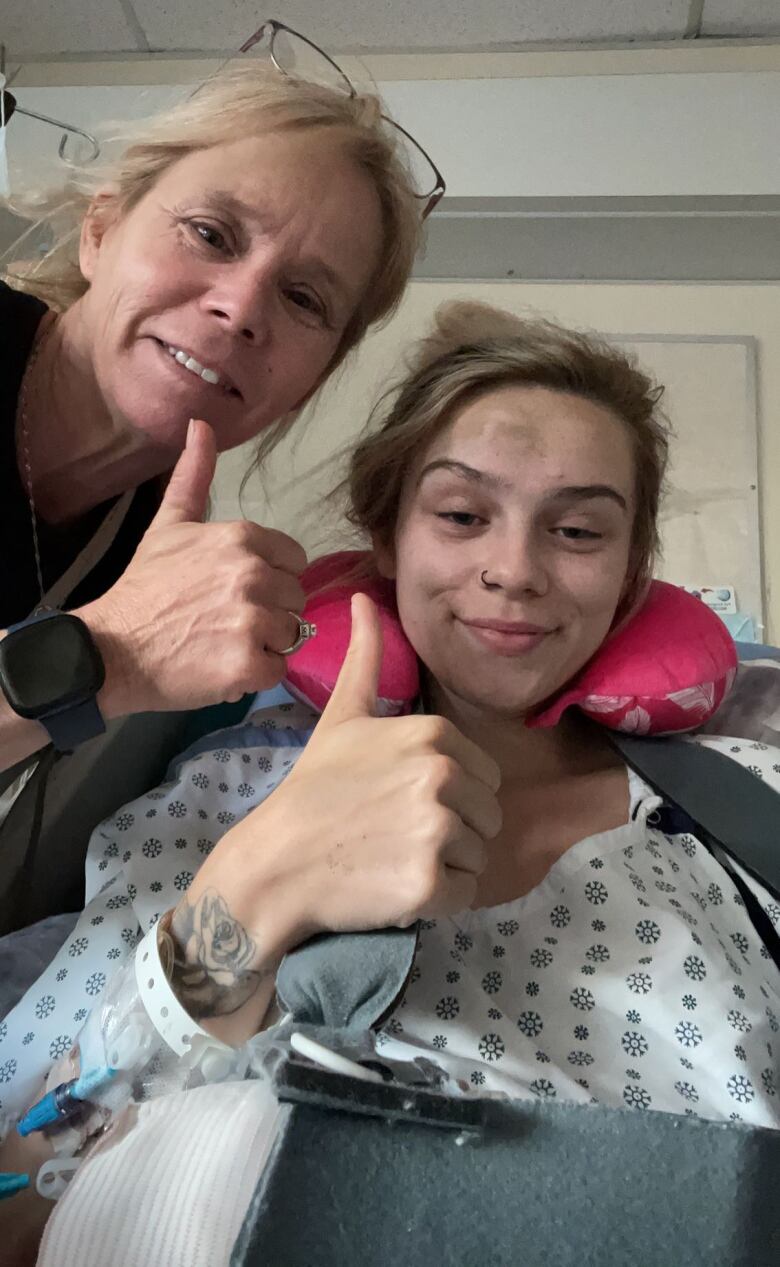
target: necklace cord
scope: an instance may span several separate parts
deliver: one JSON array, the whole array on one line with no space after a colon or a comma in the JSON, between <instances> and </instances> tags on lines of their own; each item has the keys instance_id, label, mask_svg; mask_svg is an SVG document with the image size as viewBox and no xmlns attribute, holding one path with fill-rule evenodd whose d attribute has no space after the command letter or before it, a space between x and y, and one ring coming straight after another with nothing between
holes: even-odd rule
<instances>
[{"instance_id":1,"label":"necklace cord","mask_svg":"<svg viewBox=\"0 0 780 1267\"><path fill-rule=\"evenodd\" d=\"M47 327L38 337L35 342L25 368L19 395L18 413L20 445L24 480L30 511L34 556L39 593L39 601L36 612L46 608L40 551L37 516L34 497L31 459L30 454L28 420L29 387L31 375L42 349L48 338L56 319L52 318Z\"/></svg>"}]
</instances>

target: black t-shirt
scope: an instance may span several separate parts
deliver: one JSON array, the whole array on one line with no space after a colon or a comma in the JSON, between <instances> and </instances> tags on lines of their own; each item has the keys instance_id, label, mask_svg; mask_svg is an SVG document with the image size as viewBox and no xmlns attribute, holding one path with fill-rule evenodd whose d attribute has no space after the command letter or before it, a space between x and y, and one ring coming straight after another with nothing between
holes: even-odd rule
<instances>
[{"instance_id":1,"label":"black t-shirt","mask_svg":"<svg viewBox=\"0 0 780 1267\"><path fill-rule=\"evenodd\" d=\"M36 331L47 308L37 298L15 291L0 281L0 630L28 616L39 600L29 504L16 453L15 421L20 387ZM68 597L67 606L75 609L105 593L125 570L160 502L160 484L156 479L139 486L116 537L101 560ZM75 524L65 528L49 526L37 519L44 589L55 583L93 535L112 504L111 500L92 509Z\"/></svg>"}]
</instances>

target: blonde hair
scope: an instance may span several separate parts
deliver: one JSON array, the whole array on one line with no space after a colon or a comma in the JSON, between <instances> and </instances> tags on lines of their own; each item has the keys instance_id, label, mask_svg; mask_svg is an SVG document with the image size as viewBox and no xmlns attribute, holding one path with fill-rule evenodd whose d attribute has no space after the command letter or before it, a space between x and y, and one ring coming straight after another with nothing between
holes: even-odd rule
<instances>
[{"instance_id":1,"label":"blonde hair","mask_svg":"<svg viewBox=\"0 0 780 1267\"><path fill-rule=\"evenodd\" d=\"M36 222L20 242L44 226L55 238L45 256L31 264L5 264L6 279L16 288L36 295L56 311L63 311L89 289L77 262L81 225L98 191L113 188L121 214L126 214L140 201L166 169L189 153L247 136L276 132L336 129L342 134L345 150L374 183L381 209L383 237L379 263L344 333L329 370L334 369L370 325L392 314L402 296L420 240L421 218L410 175L397 149L394 131L383 123L381 102L374 94L358 94L353 97L332 88L285 76L264 65L253 63L231 69L206 82L195 94L156 116L112 137L112 148L122 142L122 152L113 160L73 168L64 187L47 194L7 202L10 211Z\"/></svg>"},{"instance_id":2,"label":"blonde hair","mask_svg":"<svg viewBox=\"0 0 780 1267\"><path fill-rule=\"evenodd\" d=\"M595 335L573 331L547 320L522 318L484 304L460 301L440 306L432 330L414 349L405 378L389 390L374 411L368 427L376 427L354 448L344 489L347 495L347 517L352 524L388 545L393 539L405 480L415 461L462 406L495 389L510 384L538 386L584 398L607 409L626 426L634 449L636 511L632 531L632 548L625 588L616 619L622 618L643 595L652 574L659 543L657 521L668 455L669 426L658 408L663 389L638 367L633 357Z\"/></svg>"}]
</instances>

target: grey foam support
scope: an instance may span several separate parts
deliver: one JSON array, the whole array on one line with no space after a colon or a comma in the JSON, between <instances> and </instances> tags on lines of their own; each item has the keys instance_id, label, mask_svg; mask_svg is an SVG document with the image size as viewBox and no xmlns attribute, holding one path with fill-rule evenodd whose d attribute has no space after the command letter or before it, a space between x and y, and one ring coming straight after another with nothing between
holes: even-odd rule
<instances>
[{"instance_id":1,"label":"grey foam support","mask_svg":"<svg viewBox=\"0 0 780 1267\"><path fill-rule=\"evenodd\" d=\"M231 1267L500 1267L777 1267L780 1257L780 1132L707 1122L667 1113L511 1102L490 1105L492 1126L483 1137L457 1145L453 1133L413 1123L391 1126L381 1118L295 1105L252 1201L231 1258Z\"/></svg>"},{"instance_id":2,"label":"grey foam support","mask_svg":"<svg viewBox=\"0 0 780 1267\"><path fill-rule=\"evenodd\" d=\"M296 1022L322 1026L339 1031L361 1033L377 1023L393 1006L412 969L417 939L416 928L403 929L392 928L368 932L320 935L297 947L284 958L277 975L276 987L281 1007L292 1014Z\"/></svg>"}]
</instances>

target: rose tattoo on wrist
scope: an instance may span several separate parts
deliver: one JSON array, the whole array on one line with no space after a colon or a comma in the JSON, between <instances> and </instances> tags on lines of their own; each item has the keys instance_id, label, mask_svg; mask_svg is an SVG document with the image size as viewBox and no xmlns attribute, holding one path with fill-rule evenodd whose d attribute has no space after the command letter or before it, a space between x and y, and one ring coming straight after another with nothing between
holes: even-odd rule
<instances>
[{"instance_id":1,"label":"rose tattoo on wrist","mask_svg":"<svg viewBox=\"0 0 780 1267\"><path fill-rule=\"evenodd\" d=\"M270 970L252 966L257 956L257 947L242 925L231 915L223 898L214 890L206 890L193 905L186 898L173 914L171 928L174 944L174 960L172 984L182 1004L194 1019L228 1015L240 1009L256 991Z\"/></svg>"}]
</instances>

